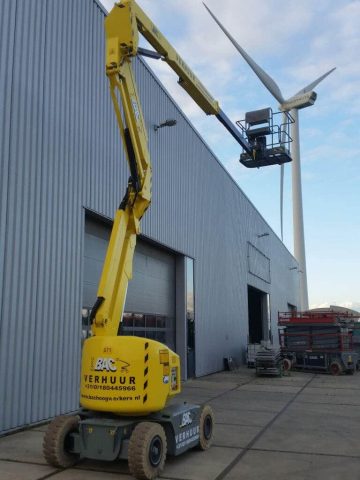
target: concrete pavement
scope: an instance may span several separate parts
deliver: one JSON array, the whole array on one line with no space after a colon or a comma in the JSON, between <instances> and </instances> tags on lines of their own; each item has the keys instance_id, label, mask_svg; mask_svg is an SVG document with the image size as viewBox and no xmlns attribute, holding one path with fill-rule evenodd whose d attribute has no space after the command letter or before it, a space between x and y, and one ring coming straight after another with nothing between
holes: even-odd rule
<instances>
[{"instance_id":1,"label":"concrete pavement","mask_svg":"<svg viewBox=\"0 0 360 480\"><path fill-rule=\"evenodd\" d=\"M294 372L281 378L256 377L253 369L241 368L234 372L223 372L187 382L183 387L183 392L176 401L186 400L193 403L208 403L213 407L216 417L216 427L214 443L211 449L205 452L191 451L177 458L168 458L161 478L167 480L360 480L360 373L350 376L333 377L328 375ZM103 462L82 461L75 468L60 470L48 466L42 456L42 439L46 427L42 426L0 438L0 480L43 480L49 478L53 480L130 480L126 462L107 463Z\"/></svg>"}]
</instances>

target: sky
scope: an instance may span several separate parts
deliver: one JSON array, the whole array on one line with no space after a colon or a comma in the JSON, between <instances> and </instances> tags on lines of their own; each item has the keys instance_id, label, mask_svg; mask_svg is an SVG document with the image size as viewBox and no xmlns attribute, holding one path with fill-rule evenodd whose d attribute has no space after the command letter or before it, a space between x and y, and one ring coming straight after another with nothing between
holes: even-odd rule
<instances>
[{"instance_id":1,"label":"sky","mask_svg":"<svg viewBox=\"0 0 360 480\"><path fill-rule=\"evenodd\" d=\"M247 52L278 84L285 98L290 97L331 68L336 67L335 71L314 89L318 95L315 105L299 111L301 162L307 273L310 307L339 305L360 310L360 28L360 0L221 0L206 0L207 5ZM206 11L201 0L137 0L139 4L220 104L222 109L232 121L243 119L245 112L267 107L278 110L277 102L265 88ZM247 169L239 163L240 147L214 117L207 116L177 84L177 76L163 61L147 60L152 69L214 153L275 232L280 238L280 166L275 166L258 169ZM291 180L291 164L285 164L284 216L284 244L293 253ZM103 0L104 8L111 9L113 1Z\"/></svg>"}]
</instances>

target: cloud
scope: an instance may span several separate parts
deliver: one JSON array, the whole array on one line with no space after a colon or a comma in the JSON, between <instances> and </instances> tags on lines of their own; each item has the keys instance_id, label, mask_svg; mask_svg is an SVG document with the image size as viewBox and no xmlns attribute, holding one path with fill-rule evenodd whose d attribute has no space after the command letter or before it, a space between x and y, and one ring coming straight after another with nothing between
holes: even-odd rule
<instances>
[{"instance_id":1,"label":"cloud","mask_svg":"<svg viewBox=\"0 0 360 480\"><path fill-rule=\"evenodd\" d=\"M244 0L240 2L233 0L223 0L220 9L217 0L207 0L208 5L239 42L278 82L285 96L290 96L314 79L335 65L338 69L318 87L320 95L327 95L327 101L349 109L352 114L360 111L360 64L357 58L360 47L360 36L357 31L360 20L360 1L351 1L336 3L329 0L293 2L281 0ZM140 5L157 25L213 95L220 99L222 105L228 109L230 105L247 108L247 99L254 99L252 104L254 108L263 88L240 56L206 11L200 0L183 0L163 1L138 0ZM169 78L175 75L161 66L161 62L152 63L153 69L178 103L183 104L185 113L194 119L200 116L200 112L177 86L175 81ZM104 4L109 8L113 2L104 0ZM266 98L273 103L269 93Z\"/></svg>"}]
</instances>

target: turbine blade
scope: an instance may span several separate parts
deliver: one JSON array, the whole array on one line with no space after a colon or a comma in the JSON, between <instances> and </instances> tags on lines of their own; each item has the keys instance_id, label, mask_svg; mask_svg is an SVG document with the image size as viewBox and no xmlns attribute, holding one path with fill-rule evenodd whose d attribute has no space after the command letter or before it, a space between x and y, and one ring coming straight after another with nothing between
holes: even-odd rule
<instances>
[{"instance_id":1,"label":"turbine blade","mask_svg":"<svg viewBox=\"0 0 360 480\"><path fill-rule=\"evenodd\" d=\"M256 63L236 41L232 36L225 28L211 11L203 1L205 7L214 20L229 39L251 68L264 85L266 87L279 103L283 103L284 99L279 87L273 79Z\"/></svg>"},{"instance_id":2,"label":"turbine blade","mask_svg":"<svg viewBox=\"0 0 360 480\"><path fill-rule=\"evenodd\" d=\"M308 85L298 92L292 97L290 98L292 99L299 95L310 92L311 91L323 80L329 75L337 68L335 67L333 68L324 74Z\"/></svg>"}]
</instances>

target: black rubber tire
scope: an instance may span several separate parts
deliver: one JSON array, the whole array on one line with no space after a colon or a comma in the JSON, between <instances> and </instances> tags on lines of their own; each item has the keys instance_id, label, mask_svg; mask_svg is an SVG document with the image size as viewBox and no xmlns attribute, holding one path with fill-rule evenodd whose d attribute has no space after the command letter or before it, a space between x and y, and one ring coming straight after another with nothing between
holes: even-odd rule
<instances>
[{"instance_id":1,"label":"black rubber tire","mask_svg":"<svg viewBox=\"0 0 360 480\"><path fill-rule=\"evenodd\" d=\"M66 450L66 444L69 433L77 431L80 418L79 416L67 416L63 415L54 418L49 425L45 434L43 442L43 454L48 464L58 468L67 468L73 466L78 461L79 457L77 454L71 453Z\"/></svg>"},{"instance_id":2,"label":"black rubber tire","mask_svg":"<svg viewBox=\"0 0 360 480\"><path fill-rule=\"evenodd\" d=\"M333 376L337 376L341 374L343 370L342 367L338 361L332 361L329 367L329 371Z\"/></svg>"},{"instance_id":3,"label":"black rubber tire","mask_svg":"<svg viewBox=\"0 0 360 480\"><path fill-rule=\"evenodd\" d=\"M283 361L283 370L286 372L290 371L292 368L292 361L288 358L284 358Z\"/></svg>"},{"instance_id":4,"label":"black rubber tire","mask_svg":"<svg viewBox=\"0 0 360 480\"><path fill-rule=\"evenodd\" d=\"M167 450L167 444L165 431L160 424L153 422L140 422L135 428L130 438L128 452L128 463L131 475L140 480L150 480L155 478L163 471L165 463ZM156 452L150 450L153 445ZM151 458L153 453L153 459Z\"/></svg>"},{"instance_id":5,"label":"black rubber tire","mask_svg":"<svg viewBox=\"0 0 360 480\"><path fill-rule=\"evenodd\" d=\"M199 447L201 450L205 450L209 449L212 443L214 434L214 430L215 418L214 413L211 407L206 404L202 409L200 416L199 425Z\"/></svg>"}]
</instances>

